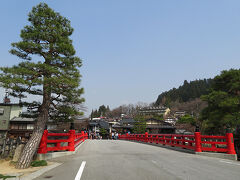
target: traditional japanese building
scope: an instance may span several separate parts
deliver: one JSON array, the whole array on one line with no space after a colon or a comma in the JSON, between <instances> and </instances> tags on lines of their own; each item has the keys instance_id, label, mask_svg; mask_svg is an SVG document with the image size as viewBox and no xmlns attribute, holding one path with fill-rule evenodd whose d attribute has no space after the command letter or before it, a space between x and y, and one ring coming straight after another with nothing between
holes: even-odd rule
<instances>
[{"instance_id":1,"label":"traditional japanese building","mask_svg":"<svg viewBox=\"0 0 240 180\"><path fill-rule=\"evenodd\" d=\"M22 137L29 138L31 135L34 129L35 121L35 119L31 118L18 117L14 117L14 118L10 120L10 124L8 134L8 136L13 137Z\"/></svg>"},{"instance_id":2,"label":"traditional japanese building","mask_svg":"<svg viewBox=\"0 0 240 180\"><path fill-rule=\"evenodd\" d=\"M167 133L165 134L175 133L175 129L177 129L170 123L166 122L163 120L159 120L152 118L150 118L146 120L146 131L150 133L150 134L154 134ZM113 125L113 128L117 130L118 132L123 133L128 133L126 132L134 133L134 126L136 121L133 119L123 119L119 124Z\"/></svg>"},{"instance_id":3,"label":"traditional japanese building","mask_svg":"<svg viewBox=\"0 0 240 180\"><path fill-rule=\"evenodd\" d=\"M162 115L163 117L167 116L170 112L170 109L166 107L160 106L158 107L149 107L143 108L139 110L139 113L143 115Z\"/></svg>"}]
</instances>

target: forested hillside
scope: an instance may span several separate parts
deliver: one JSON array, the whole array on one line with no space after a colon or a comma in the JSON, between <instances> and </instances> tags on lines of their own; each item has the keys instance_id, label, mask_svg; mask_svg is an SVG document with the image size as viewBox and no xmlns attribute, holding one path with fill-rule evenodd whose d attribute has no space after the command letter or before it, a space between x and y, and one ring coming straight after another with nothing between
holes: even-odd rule
<instances>
[{"instance_id":1,"label":"forested hillside","mask_svg":"<svg viewBox=\"0 0 240 180\"><path fill-rule=\"evenodd\" d=\"M161 93L158 97L155 103L155 105L160 106L158 105L170 106L171 103L177 101L181 103L182 102L186 102L192 100L208 93L213 81L212 79L204 79L202 80L198 80L187 82L189 81L185 80L183 85L177 88L174 88L168 91Z\"/></svg>"}]
</instances>

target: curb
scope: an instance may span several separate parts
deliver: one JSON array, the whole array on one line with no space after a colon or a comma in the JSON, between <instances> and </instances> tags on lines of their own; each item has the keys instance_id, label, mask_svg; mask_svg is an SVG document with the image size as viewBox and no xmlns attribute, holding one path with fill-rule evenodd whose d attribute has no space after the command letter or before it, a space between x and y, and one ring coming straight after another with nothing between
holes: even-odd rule
<instances>
[{"instance_id":1,"label":"curb","mask_svg":"<svg viewBox=\"0 0 240 180\"><path fill-rule=\"evenodd\" d=\"M39 170L28 175L24 177L21 177L18 179L23 180L32 180L43 174L48 171L52 169L57 167L63 163L55 163L49 166Z\"/></svg>"},{"instance_id":2,"label":"curb","mask_svg":"<svg viewBox=\"0 0 240 180\"><path fill-rule=\"evenodd\" d=\"M17 177L8 178L6 179L13 180L33 180L33 179L38 177L39 176L52 169L62 164L63 163L55 163L51 165L43 168L37 171L30 173L29 175L23 176L25 174L21 173L17 173L7 174L7 175L11 176L15 176Z\"/></svg>"},{"instance_id":3,"label":"curb","mask_svg":"<svg viewBox=\"0 0 240 180\"><path fill-rule=\"evenodd\" d=\"M177 147L173 147L166 145L152 143L148 143L139 141L124 140L122 141L126 141L136 143L144 144L154 146L161 147L163 148L172 150L186 153L199 155L202 156L212 157L214 158L225 159L230 160L237 161L237 155L235 154L226 154L222 153L206 152L196 152L192 150L185 149Z\"/></svg>"},{"instance_id":4,"label":"curb","mask_svg":"<svg viewBox=\"0 0 240 180\"><path fill-rule=\"evenodd\" d=\"M57 152L42 154L37 154L37 159L40 160L48 160L59 157L71 155L75 154L77 152L81 145L85 143L85 141L88 141L86 140L84 141L75 148L75 151L69 151L61 152Z\"/></svg>"},{"instance_id":5,"label":"curb","mask_svg":"<svg viewBox=\"0 0 240 180\"><path fill-rule=\"evenodd\" d=\"M21 176L24 174L20 173L12 174L7 174L10 175L15 176L17 177L11 178L7 178L10 180L32 180L40 176L46 172L63 164L61 163L55 163L51 165L34 172L26 176ZM84 143L86 140L85 141L78 145L75 150L74 152L57 152L55 153L60 153L60 154L53 156L46 156L45 158L47 158L48 159L39 159L42 160L47 160L58 157L62 157L63 156L76 154L81 145L84 144ZM41 158L41 157L42 156L38 156L37 158ZM55 154L53 153L47 153L50 154ZM44 156L43 155L42 158L43 158L45 157Z\"/></svg>"},{"instance_id":6,"label":"curb","mask_svg":"<svg viewBox=\"0 0 240 180\"><path fill-rule=\"evenodd\" d=\"M233 160L233 161L237 161L237 155L235 154L228 154L218 153L210 152L212 153L208 152L195 152L196 155L211 157L222 159Z\"/></svg>"}]
</instances>

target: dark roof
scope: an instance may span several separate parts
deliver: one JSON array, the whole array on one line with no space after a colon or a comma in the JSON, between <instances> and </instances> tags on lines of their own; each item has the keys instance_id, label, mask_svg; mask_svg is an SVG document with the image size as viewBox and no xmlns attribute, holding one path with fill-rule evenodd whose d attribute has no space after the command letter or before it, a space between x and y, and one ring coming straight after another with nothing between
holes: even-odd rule
<instances>
[{"instance_id":1,"label":"dark roof","mask_svg":"<svg viewBox=\"0 0 240 180\"><path fill-rule=\"evenodd\" d=\"M133 125L122 125L122 128L127 128L131 129L135 126Z\"/></svg>"},{"instance_id":2,"label":"dark roof","mask_svg":"<svg viewBox=\"0 0 240 180\"><path fill-rule=\"evenodd\" d=\"M131 124L135 123L135 120L133 119L128 118L130 119L122 119L120 122L120 124L125 124L126 123Z\"/></svg>"},{"instance_id":3,"label":"dark roof","mask_svg":"<svg viewBox=\"0 0 240 180\"><path fill-rule=\"evenodd\" d=\"M109 123L105 121L101 121L100 119L99 123L100 127L105 129L109 129Z\"/></svg>"},{"instance_id":4,"label":"dark roof","mask_svg":"<svg viewBox=\"0 0 240 180\"><path fill-rule=\"evenodd\" d=\"M98 124L98 122L92 121L90 121L89 124L91 126L97 126Z\"/></svg>"},{"instance_id":5,"label":"dark roof","mask_svg":"<svg viewBox=\"0 0 240 180\"><path fill-rule=\"evenodd\" d=\"M0 106L20 106L20 104L16 103L0 103Z\"/></svg>"},{"instance_id":6,"label":"dark roof","mask_svg":"<svg viewBox=\"0 0 240 180\"><path fill-rule=\"evenodd\" d=\"M147 128L152 129L177 129L175 127L171 126L157 125L147 125L146 129Z\"/></svg>"},{"instance_id":7,"label":"dark roof","mask_svg":"<svg viewBox=\"0 0 240 180\"><path fill-rule=\"evenodd\" d=\"M99 126L100 128L109 129L109 123L105 121L101 120L96 120L98 121L89 121L89 125L92 126Z\"/></svg>"},{"instance_id":8,"label":"dark roof","mask_svg":"<svg viewBox=\"0 0 240 180\"><path fill-rule=\"evenodd\" d=\"M33 118L17 117L15 117L9 121L14 122L20 122L18 121L23 122L32 122L36 120Z\"/></svg>"}]
</instances>

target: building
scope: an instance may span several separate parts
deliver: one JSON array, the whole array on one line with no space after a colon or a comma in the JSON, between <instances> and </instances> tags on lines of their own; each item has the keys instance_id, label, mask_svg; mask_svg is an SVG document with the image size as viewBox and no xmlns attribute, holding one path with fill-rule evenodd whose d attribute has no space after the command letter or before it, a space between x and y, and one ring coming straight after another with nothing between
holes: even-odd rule
<instances>
[{"instance_id":1,"label":"building","mask_svg":"<svg viewBox=\"0 0 240 180\"><path fill-rule=\"evenodd\" d=\"M162 120L158 120L153 118L150 118L146 120L146 131L150 133L151 134L160 134L167 133L165 134L175 133L175 129L177 129L171 124ZM136 121L133 119L123 119L119 124L113 125L113 128L117 130L120 133L126 133L131 132L129 133L134 133L134 125Z\"/></svg>"},{"instance_id":2,"label":"building","mask_svg":"<svg viewBox=\"0 0 240 180\"><path fill-rule=\"evenodd\" d=\"M92 138L98 138L100 134L101 130L102 129L106 130L107 134L106 136L108 136L109 135L110 127L109 122L106 121L102 119L103 120L90 120L89 123L89 132L90 136L92 134L95 136ZM106 138L108 137L104 137Z\"/></svg>"},{"instance_id":3,"label":"building","mask_svg":"<svg viewBox=\"0 0 240 180\"><path fill-rule=\"evenodd\" d=\"M172 124L164 121L165 120L160 120L152 118L150 118L146 120L146 126L147 124L146 128L147 132L151 134L171 134L175 133L175 129L176 129Z\"/></svg>"},{"instance_id":4,"label":"building","mask_svg":"<svg viewBox=\"0 0 240 180\"><path fill-rule=\"evenodd\" d=\"M10 101L9 99L5 97L4 102L6 103L0 103L0 133L6 136L11 137L15 137L13 138L19 137L26 138L28 139L31 135L34 129L35 121L35 119L31 118L29 118L21 117L22 111L22 106L16 103L10 103Z\"/></svg>"},{"instance_id":5,"label":"building","mask_svg":"<svg viewBox=\"0 0 240 180\"><path fill-rule=\"evenodd\" d=\"M174 117L179 118L186 115L186 111L178 111L174 112Z\"/></svg>"},{"instance_id":6,"label":"building","mask_svg":"<svg viewBox=\"0 0 240 180\"><path fill-rule=\"evenodd\" d=\"M135 120L131 118L123 118L119 123L115 124L112 126L114 130L115 129L117 132L122 133L129 133L127 132L133 133L133 131Z\"/></svg>"},{"instance_id":7,"label":"building","mask_svg":"<svg viewBox=\"0 0 240 180\"><path fill-rule=\"evenodd\" d=\"M89 126L89 119L87 118L76 117L74 121L74 126L75 130L80 131L87 131Z\"/></svg>"},{"instance_id":8,"label":"building","mask_svg":"<svg viewBox=\"0 0 240 180\"><path fill-rule=\"evenodd\" d=\"M160 106L158 107L148 107L140 109L139 112L141 115L163 115L163 117L167 116L170 112L170 109L166 107Z\"/></svg>"},{"instance_id":9,"label":"building","mask_svg":"<svg viewBox=\"0 0 240 180\"><path fill-rule=\"evenodd\" d=\"M13 104L9 102L10 103L0 103L0 133L2 134L6 134L9 129L10 124L10 120L14 119L15 118L19 117L22 112L22 106L21 108L19 104Z\"/></svg>"},{"instance_id":10,"label":"building","mask_svg":"<svg viewBox=\"0 0 240 180\"><path fill-rule=\"evenodd\" d=\"M22 137L29 138L33 132L35 123L35 119L31 118L18 117L14 117L14 118L10 120L10 124L8 134L8 136L13 137Z\"/></svg>"},{"instance_id":11,"label":"building","mask_svg":"<svg viewBox=\"0 0 240 180\"><path fill-rule=\"evenodd\" d=\"M175 125L177 120L177 118L170 116L169 116L165 118L164 121L173 125Z\"/></svg>"}]
</instances>

